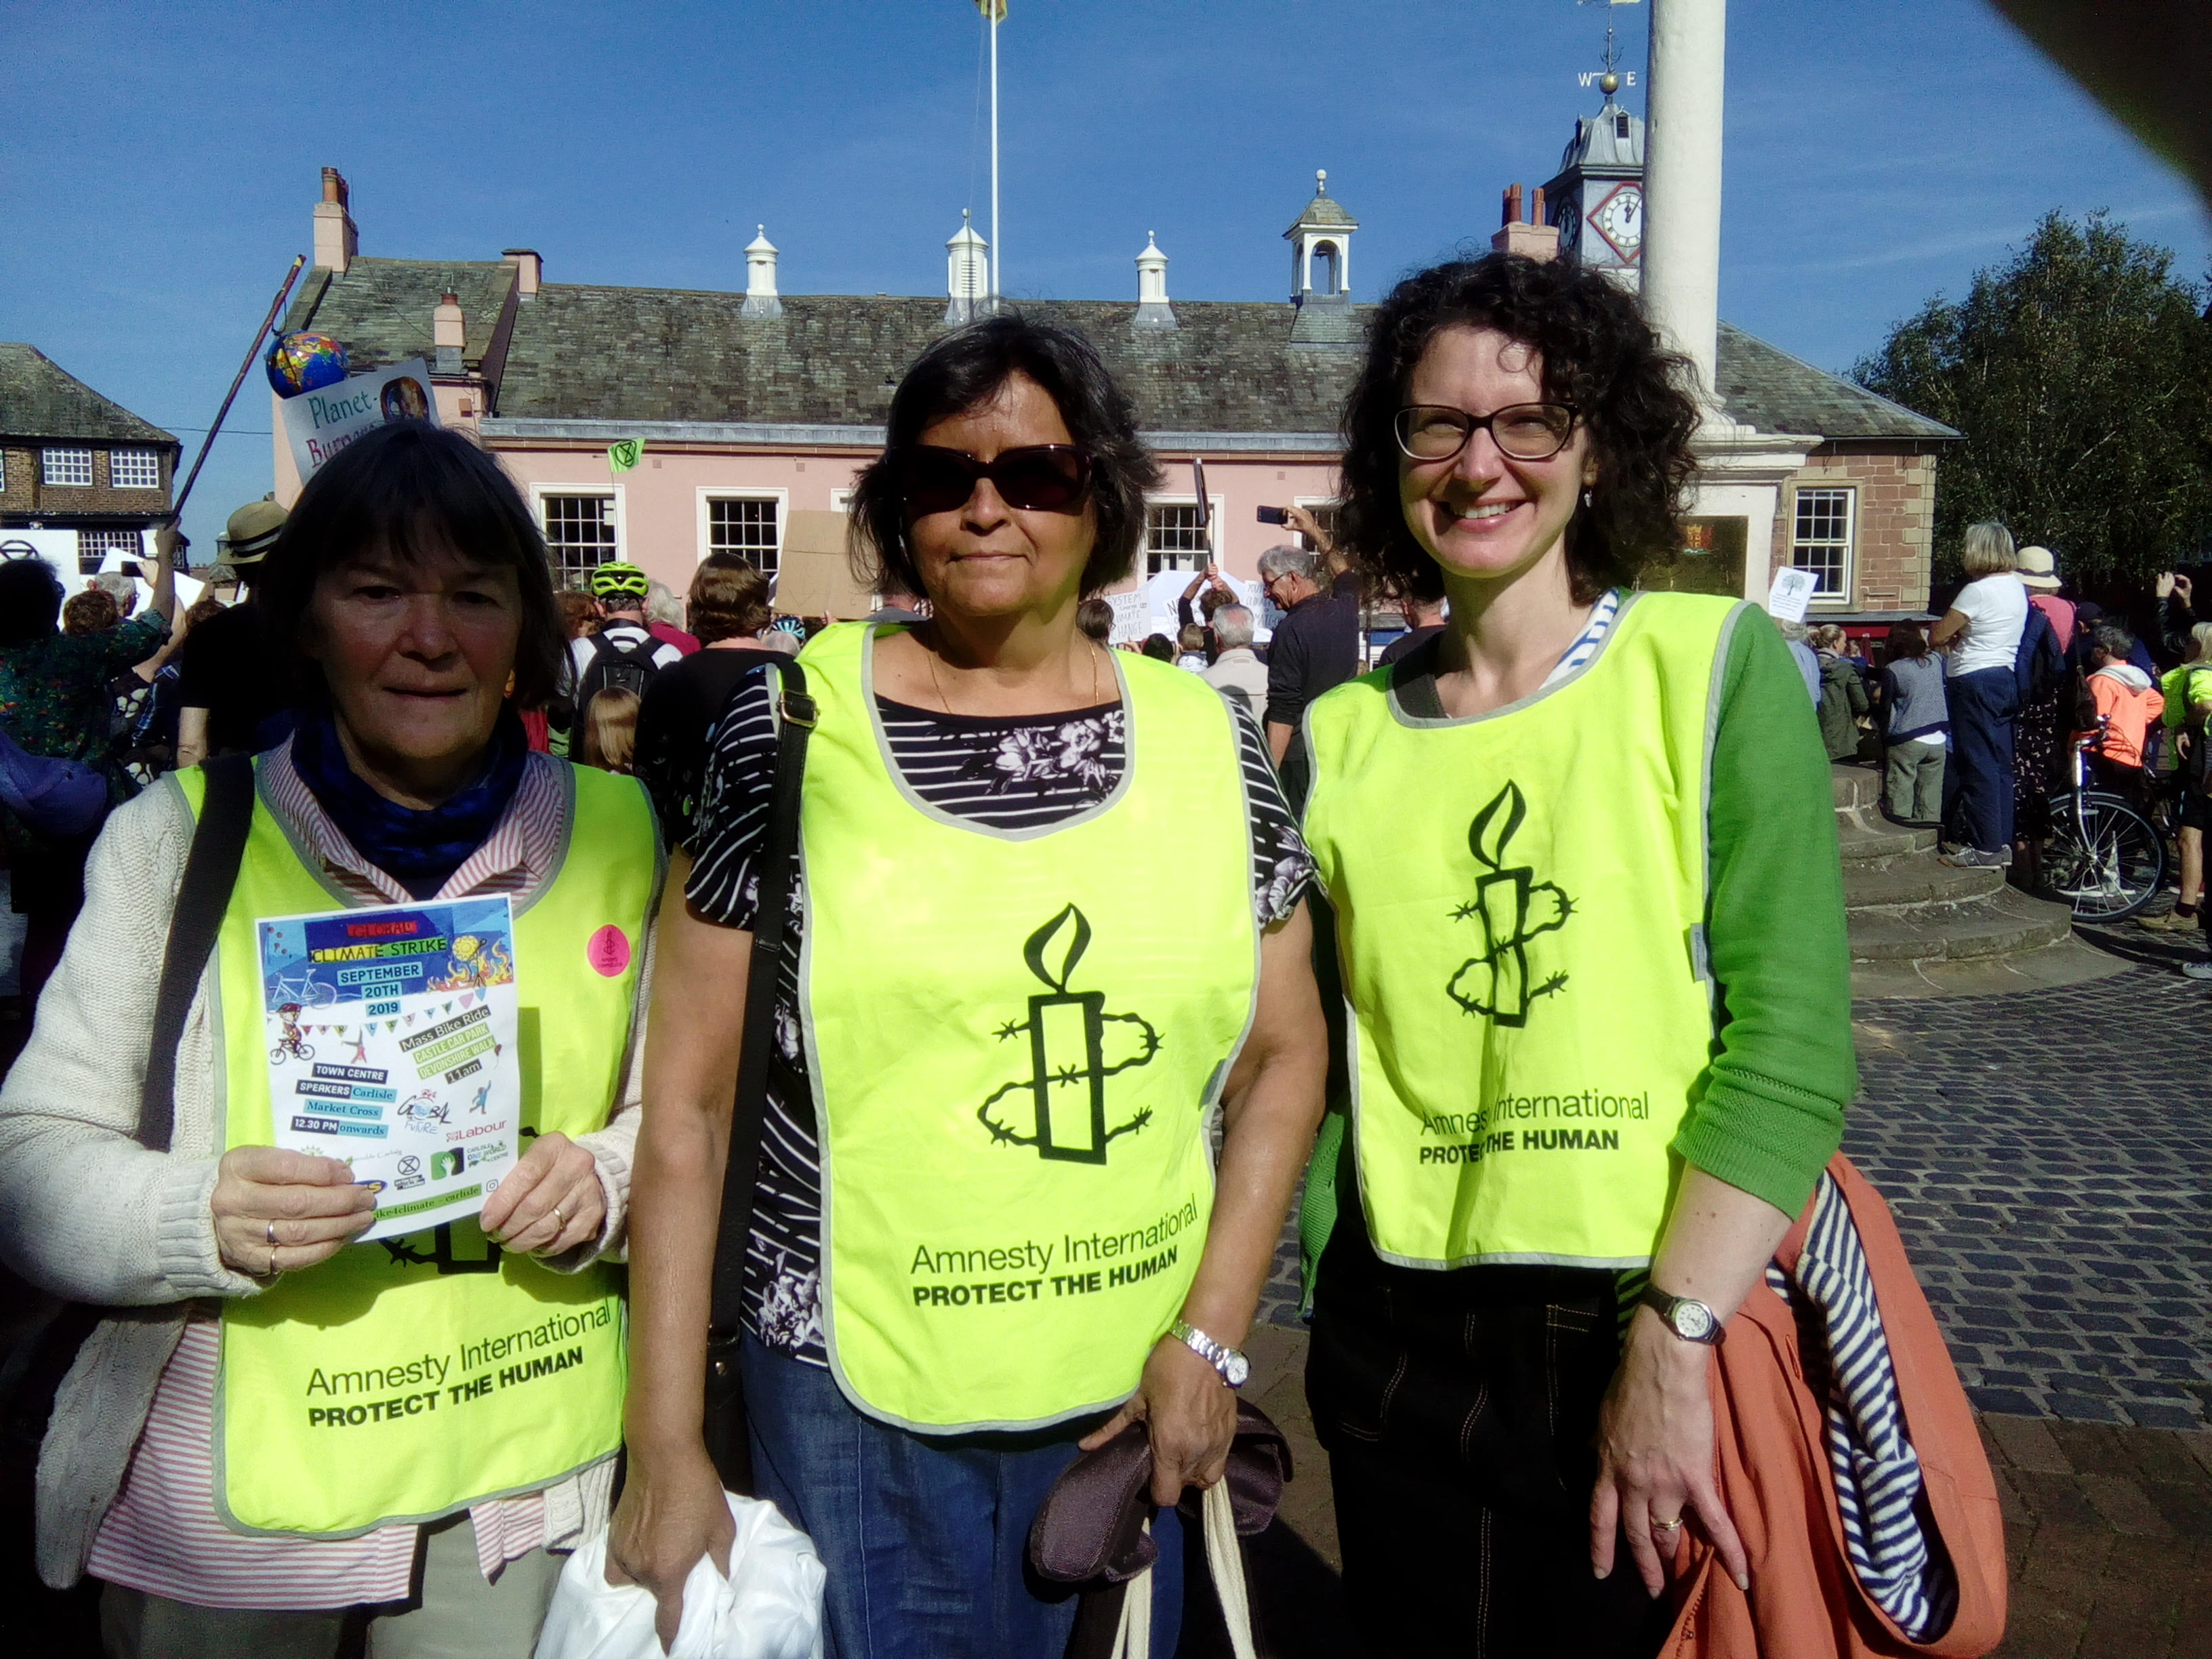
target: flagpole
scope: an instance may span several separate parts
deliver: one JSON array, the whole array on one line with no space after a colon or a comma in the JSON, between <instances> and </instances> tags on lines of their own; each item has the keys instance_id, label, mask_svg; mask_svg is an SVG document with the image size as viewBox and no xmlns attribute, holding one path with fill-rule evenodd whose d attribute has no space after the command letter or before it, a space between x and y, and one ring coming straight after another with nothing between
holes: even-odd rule
<instances>
[{"instance_id":1,"label":"flagpole","mask_svg":"<svg viewBox=\"0 0 2212 1659\"><path fill-rule=\"evenodd\" d=\"M996 315L1000 292L1000 202L999 91L997 37L999 24L1003 13L1003 0L1000 0L990 8L991 143L991 194L992 223L990 259L992 313Z\"/></svg>"}]
</instances>

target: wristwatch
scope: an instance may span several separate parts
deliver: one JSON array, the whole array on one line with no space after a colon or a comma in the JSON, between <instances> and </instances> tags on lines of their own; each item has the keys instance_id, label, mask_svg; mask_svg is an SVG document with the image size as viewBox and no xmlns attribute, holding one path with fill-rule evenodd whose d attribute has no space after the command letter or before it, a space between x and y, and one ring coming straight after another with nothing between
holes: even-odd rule
<instances>
[{"instance_id":1,"label":"wristwatch","mask_svg":"<svg viewBox=\"0 0 2212 1659\"><path fill-rule=\"evenodd\" d=\"M1249 1376L1249 1361L1243 1352L1219 1343L1179 1318L1171 1324L1167 1333L1212 1365L1230 1389L1240 1389Z\"/></svg>"},{"instance_id":2,"label":"wristwatch","mask_svg":"<svg viewBox=\"0 0 2212 1659\"><path fill-rule=\"evenodd\" d=\"M1659 1289L1656 1284L1647 1284L1639 1301L1656 1311L1677 1338L1707 1346L1718 1346L1724 1339L1723 1322L1708 1304L1694 1299L1672 1296Z\"/></svg>"}]
</instances>

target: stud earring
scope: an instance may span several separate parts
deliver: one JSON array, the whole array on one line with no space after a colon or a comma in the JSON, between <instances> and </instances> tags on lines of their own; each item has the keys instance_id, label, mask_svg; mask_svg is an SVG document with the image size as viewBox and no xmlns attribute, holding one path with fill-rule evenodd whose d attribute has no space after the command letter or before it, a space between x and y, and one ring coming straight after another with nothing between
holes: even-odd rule
<instances>
[{"instance_id":1,"label":"stud earring","mask_svg":"<svg viewBox=\"0 0 2212 1659\"><path fill-rule=\"evenodd\" d=\"M517 681L515 672L511 670L506 680L502 697L510 698L514 695Z\"/></svg>"},{"instance_id":2,"label":"stud earring","mask_svg":"<svg viewBox=\"0 0 2212 1659\"><path fill-rule=\"evenodd\" d=\"M1582 506L1586 509L1592 507L1594 498L1594 490L1589 487L1585 487L1582 493Z\"/></svg>"}]
</instances>

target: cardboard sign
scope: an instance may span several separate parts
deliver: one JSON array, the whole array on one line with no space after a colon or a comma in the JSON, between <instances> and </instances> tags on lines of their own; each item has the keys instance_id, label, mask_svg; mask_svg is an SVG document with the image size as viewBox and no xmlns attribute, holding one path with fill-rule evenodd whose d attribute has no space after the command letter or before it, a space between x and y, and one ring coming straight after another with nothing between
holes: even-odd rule
<instances>
[{"instance_id":1,"label":"cardboard sign","mask_svg":"<svg viewBox=\"0 0 2212 1659\"><path fill-rule=\"evenodd\" d=\"M787 513L773 603L775 612L788 616L853 620L864 617L877 607L873 593L853 577L847 552L848 514L834 511L800 510Z\"/></svg>"},{"instance_id":2,"label":"cardboard sign","mask_svg":"<svg viewBox=\"0 0 2212 1659\"><path fill-rule=\"evenodd\" d=\"M411 419L439 424L429 370L424 359L417 358L383 369L352 376L339 383L286 398L282 404L285 431L302 482L333 455L353 441L391 421Z\"/></svg>"},{"instance_id":3,"label":"cardboard sign","mask_svg":"<svg viewBox=\"0 0 2212 1659\"><path fill-rule=\"evenodd\" d=\"M1784 567L1774 570L1767 607L1771 615L1778 619L1802 623L1810 601L1819 586L1819 577L1815 572L1790 567Z\"/></svg>"}]
</instances>

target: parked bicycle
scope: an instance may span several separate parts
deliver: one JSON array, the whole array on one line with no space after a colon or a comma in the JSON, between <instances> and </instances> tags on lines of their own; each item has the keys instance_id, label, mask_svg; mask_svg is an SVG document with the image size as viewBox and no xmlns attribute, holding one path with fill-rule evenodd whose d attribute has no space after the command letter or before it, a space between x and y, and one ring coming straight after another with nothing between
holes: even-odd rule
<instances>
[{"instance_id":1,"label":"parked bicycle","mask_svg":"<svg viewBox=\"0 0 2212 1659\"><path fill-rule=\"evenodd\" d=\"M2043 854L2045 889L2069 905L2076 921L2117 922L2143 910L2163 890L2167 855L2162 836L2138 807L2120 795L2092 787L2088 755L2102 744L2106 720L2100 720L2096 732L2078 734L2069 744L2071 787L2051 799L2052 832Z\"/></svg>"}]
</instances>

